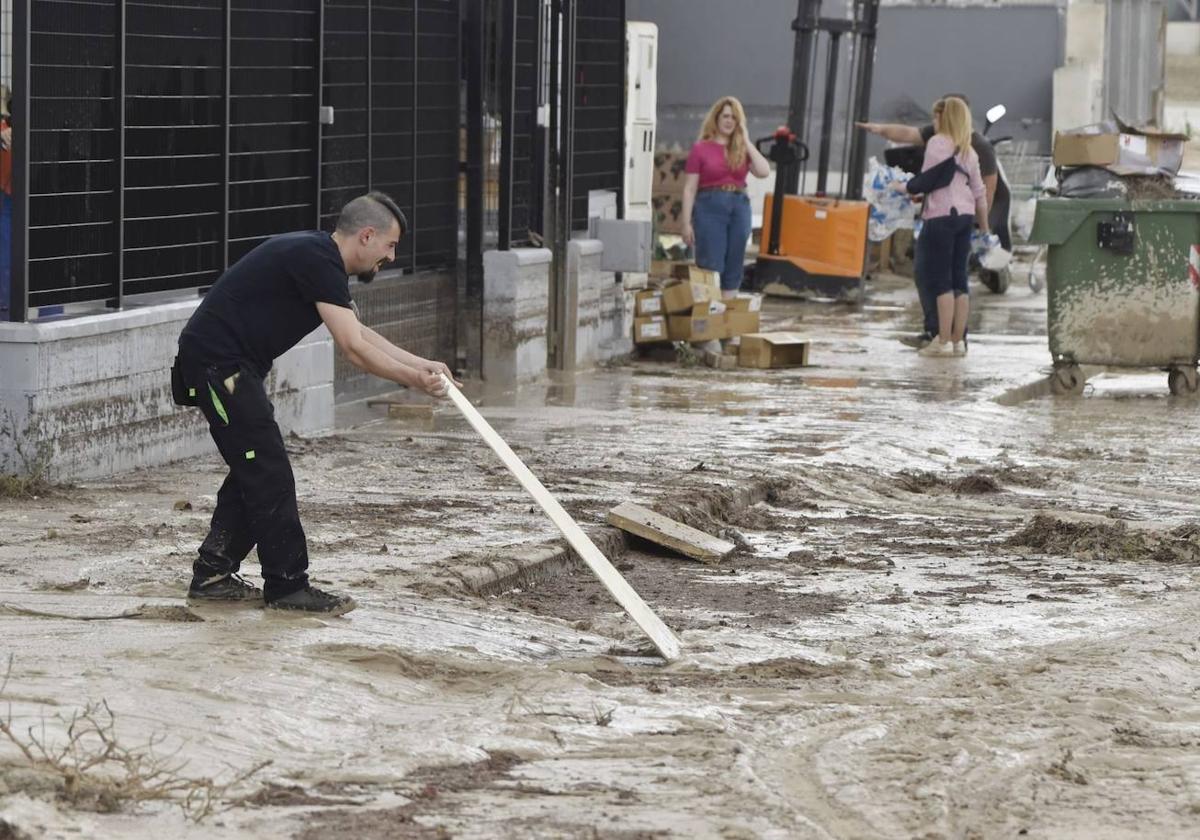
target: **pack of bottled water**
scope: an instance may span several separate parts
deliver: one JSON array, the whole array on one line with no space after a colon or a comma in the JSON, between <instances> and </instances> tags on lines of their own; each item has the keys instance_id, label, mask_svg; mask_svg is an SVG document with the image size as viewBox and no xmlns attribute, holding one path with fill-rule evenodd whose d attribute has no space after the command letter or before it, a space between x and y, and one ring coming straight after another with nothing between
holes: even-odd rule
<instances>
[{"instance_id":1,"label":"pack of bottled water","mask_svg":"<svg viewBox=\"0 0 1200 840\"><path fill-rule=\"evenodd\" d=\"M864 177L863 194L870 207L868 230L868 239L877 242L882 241L900 228L913 228L918 206L907 193L891 189L889 185L897 180L905 182L912 178L911 174L897 167L880 164L876 157L871 157Z\"/></svg>"}]
</instances>

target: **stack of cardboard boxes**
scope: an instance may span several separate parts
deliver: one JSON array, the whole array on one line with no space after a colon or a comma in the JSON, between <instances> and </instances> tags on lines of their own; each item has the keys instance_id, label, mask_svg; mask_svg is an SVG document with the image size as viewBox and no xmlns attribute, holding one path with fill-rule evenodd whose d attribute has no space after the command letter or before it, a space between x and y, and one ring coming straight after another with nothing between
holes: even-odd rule
<instances>
[{"instance_id":1,"label":"stack of cardboard boxes","mask_svg":"<svg viewBox=\"0 0 1200 840\"><path fill-rule=\"evenodd\" d=\"M685 151L677 149L670 151L659 151L655 153L652 192L651 196L654 216L654 229L657 234L673 234L677 235L682 233L682 200L685 177L684 171L687 155Z\"/></svg>"},{"instance_id":2,"label":"stack of cardboard boxes","mask_svg":"<svg viewBox=\"0 0 1200 840\"><path fill-rule=\"evenodd\" d=\"M723 300L717 274L690 264L655 261L652 265L650 281L653 287L637 294L635 300L634 340L637 344L672 341L702 342L757 332L760 323L761 295L743 293L731 300Z\"/></svg>"}]
</instances>

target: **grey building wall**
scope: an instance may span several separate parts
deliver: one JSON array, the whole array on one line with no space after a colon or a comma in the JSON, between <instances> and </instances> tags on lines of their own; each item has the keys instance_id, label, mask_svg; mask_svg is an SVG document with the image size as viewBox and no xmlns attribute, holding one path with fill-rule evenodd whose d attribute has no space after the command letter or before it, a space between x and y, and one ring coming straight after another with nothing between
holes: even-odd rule
<instances>
[{"instance_id":1,"label":"grey building wall","mask_svg":"<svg viewBox=\"0 0 1200 840\"><path fill-rule=\"evenodd\" d=\"M927 119L932 101L949 90L967 94L979 121L990 104L1004 102L1009 115L992 132L1034 142L1044 151L1049 149L1052 109L1052 72L1061 62L1063 35L1062 15L1055 3L970 7L888 5L881 8L870 114L874 121L918 122ZM714 100L725 93L737 96L745 105L753 137L765 136L785 120L790 89L794 36L790 26L797 13L797 0L758 0L736 3L701 0L627 0L628 19L653 21L659 25L659 144L691 144L705 113ZM809 126L809 140L815 162L825 58L823 38L818 51L813 125ZM851 60L843 37L836 128L844 123ZM828 1L821 9L825 17L842 15L846 4ZM833 137L833 169L838 168L845 135ZM883 141L873 141L867 152L874 155L884 147Z\"/></svg>"}]
</instances>

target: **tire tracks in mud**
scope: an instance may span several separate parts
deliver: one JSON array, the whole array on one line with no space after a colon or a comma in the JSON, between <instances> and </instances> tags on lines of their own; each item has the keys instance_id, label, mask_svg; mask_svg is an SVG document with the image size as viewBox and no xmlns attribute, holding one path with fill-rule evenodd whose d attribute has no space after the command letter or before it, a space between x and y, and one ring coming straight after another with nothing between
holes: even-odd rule
<instances>
[{"instance_id":1,"label":"tire tracks in mud","mask_svg":"<svg viewBox=\"0 0 1200 840\"><path fill-rule=\"evenodd\" d=\"M847 672L837 693L814 687L768 701L742 724L759 778L773 780L779 799L799 804L825 836L902 836L979 838L1012 835L1116 837L1133 836L1182 837L1200 809L1193 782L1200 774L1200 703L1198 699L1195 594L1172 607L1173 619L1144 624L1110 636L1060 642L987 661L974 661L967 650L943 661L960 663L931 678L870 680L871 672Z\"/></svg>"}]
</instances>

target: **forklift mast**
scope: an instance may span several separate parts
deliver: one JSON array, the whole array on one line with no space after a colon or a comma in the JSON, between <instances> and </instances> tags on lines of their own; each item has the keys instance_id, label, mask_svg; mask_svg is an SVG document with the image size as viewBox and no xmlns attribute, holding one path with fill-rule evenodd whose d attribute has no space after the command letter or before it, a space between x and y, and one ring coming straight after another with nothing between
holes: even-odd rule
<instances>
[{"instance_id":1,"label":"forklift mast","mask_svg":"<svg viewBox=\"0 0 1200 840\"><path fill-rule=\"evenodd\" d=\"M855 61L846 116L848 122L865 121L869 118L870 96L880 0L852 0L851 16L844 18L823 18L820 14L823 0L798 0L798 14L792 24L795 40L787 125L796 136L803 137L811 119L809 96L815 65L814 59L819 33L827 33L826 69L817 168L817 195L825 195L827 187L836 100L840 41L843 36L849 36ZM848 152L844 149L845 175L843 198L861 199L865 158L865 140L860 131L848 131L851 139ZM786 192L792 195L799 194L801 170L797 167L787 173Z\"/></svg>"}]
</instances>

